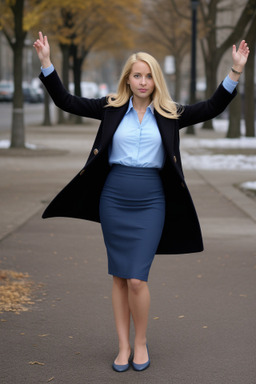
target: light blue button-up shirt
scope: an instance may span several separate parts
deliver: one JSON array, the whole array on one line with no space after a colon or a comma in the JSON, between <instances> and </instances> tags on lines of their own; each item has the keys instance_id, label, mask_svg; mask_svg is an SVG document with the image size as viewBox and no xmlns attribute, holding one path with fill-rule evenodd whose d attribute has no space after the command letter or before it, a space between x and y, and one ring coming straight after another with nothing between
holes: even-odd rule
<instances>
[{"instance_id":1,"label":"light blue button-up shirt","mask_svg":"<svg viewBox=\"0 0 256 384\"><path fill-rule=\"evenodd\" d=\"M142 122L140 123L136 110L133 107L132 98L131 96L129 103L128 109L116 131L113 137L112 143L109 150L109 161L110 165L115 164L119 164L129 166L140 167L161 168L163 165L165 153L161 137L154 114L154 109L152 103L148 106L144 115Z\"/></svg>"},{"instance_id":2,"label":"light blue button-up shirt","mask_svg":"<svg viewBox=\"0 0 256 384\"><path fill-rule=\"evenodd\" d=\"M152 103L148 106L141 123L140 122L137 113L133 107L132 98L131 96L129 103L128 109L116 131L109 149L109 164L119 164L127 166L158 168L162 168L165 157L165 153L160 134L154 114L154 109ZM238 83L230 79L227 75L223 82L223 87L230 93L232 93ZM55 69L52 64L49 68L41 68L43 75L47 76Z\"/></svg>"}]
</instances>

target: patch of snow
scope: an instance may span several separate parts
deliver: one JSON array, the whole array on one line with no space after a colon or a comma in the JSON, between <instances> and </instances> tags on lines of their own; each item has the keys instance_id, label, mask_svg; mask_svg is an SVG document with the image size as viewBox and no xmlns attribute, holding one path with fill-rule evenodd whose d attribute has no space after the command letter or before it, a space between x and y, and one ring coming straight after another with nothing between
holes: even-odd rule
<instances>
[{"instance_id":1,"label":"patch of snow","mask_svg":"<svg viewBox=\"0 0 256 384\"><path fill-rule=\"evenodd\" d=\"M252 149L256 148L256 138L240 137L242 138L232 139L225 138L219 139L209 139L189 138L183 137L181 141L182 146L189 148L223 148L242 149L247 148Z\"/></svg>"},{"instance_id":2,"label":"patch of snow","mask_svg":"<svg viewBox=\"0 0 256 384\"><path fill-rule=\"evenodd\" d=\"M244 189L255 190L256 192L256 181L247 181L249 182L242 183L240 186Z\"/></svg>"},{"instance_id":3,"label":"patch of snow","mask_svg":"<svg viewBox=\"0 0 256 384\"><path fill-rule=\"evenodd\" d=\"M0 148L6 149L10 148L10 141L8 140L0 140ZM26 148L34 150L38 149L39 147L33 144L27 143L25 144L25 148Z\"/></svg>"},{"instance_id":4,"label":"patch of snow","mask_svg":"<svg viewBox=\"0 0 256 384\"><path fill-rule=\"evenodd\" d=\"M183 151L182 157L182 161L184 169L193 169L218 170L252 170L256 169L256 156L234 155L191 155Z\"/></svg>"},{"instance_id":5,"label":"patch of snow","mask_svg":"<svg viewBox=\"0 0 256 384\"><path fill-rule=\"evenodd\" d=\"M8 140L0 140L0 148L9 148L10 146L10 141Z\"/></svg>"}]
</instances>

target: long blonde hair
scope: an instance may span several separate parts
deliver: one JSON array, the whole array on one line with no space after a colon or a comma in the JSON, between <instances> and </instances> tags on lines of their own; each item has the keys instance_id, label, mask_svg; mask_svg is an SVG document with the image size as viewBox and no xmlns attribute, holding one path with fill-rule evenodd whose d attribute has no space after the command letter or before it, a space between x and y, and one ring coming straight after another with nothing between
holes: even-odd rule
<instances>
[{"instance_id":1,"label":"long blonde hair","mask_svg":"<svg viewBox=\"0 0 256 384\"><path fill-rule=\"evenodd\" d=\"M154 90L151 96L155 110L160 114L167 118L172 119L177 119L179 116L176 103L172 99L169 93L161 68L159 64L155 58L149 54L144 52L139 52L131 55L127 60L123 68L119 81L117 92L117 94L112 94L108 95L108 102L107 106L119 107L125 104L133 94L127 81L132 69L132 65L138 61L142 61L146 63L150 68L153 80L154 80L155 86Z\"/></svg>"}]
</instances>

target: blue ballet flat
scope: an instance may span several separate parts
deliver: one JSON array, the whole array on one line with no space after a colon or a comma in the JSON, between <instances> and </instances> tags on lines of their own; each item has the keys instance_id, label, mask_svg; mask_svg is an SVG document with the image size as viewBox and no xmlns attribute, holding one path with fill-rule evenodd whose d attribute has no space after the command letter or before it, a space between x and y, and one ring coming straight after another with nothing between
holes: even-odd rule
<instances>
[{"instance_id":1,"label":"blue ballet flat","mask_svg":"<svg viewBox=\"0 0 256 384\"><path fill-rule=\"evenodd\" d=\"M114 363L116 362L113 362L112 367L114 371L119 372L123 372L127 371L130 367L130 365L132 361L133 357L133 354L132 351L128 360L128 363L124 365L119 365Z\"/></svg>"},{"instance_id":2,"label":"blue ballet flat","mask_svg":"<svg viewBox=\"0 0 256 384\"><path fill-rule=\"evenodd\" d=\"M132 361L132 363L131 363L134 370L137 371L143 371L147 369L150 365L150 358L147 359L149 360L145 363L141 364L137 364ZM147 344L148 358L149 356L148 346Z\"/></svg>"}]
</instances>

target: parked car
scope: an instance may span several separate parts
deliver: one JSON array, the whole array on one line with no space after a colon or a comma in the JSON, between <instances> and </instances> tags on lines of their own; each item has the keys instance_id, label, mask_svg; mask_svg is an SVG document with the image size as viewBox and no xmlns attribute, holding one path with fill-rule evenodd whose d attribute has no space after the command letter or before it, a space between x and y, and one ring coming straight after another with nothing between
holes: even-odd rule
<instances>
[{"instance_id":1,"label":"parked car","mask_svg":"<svg viewBox=\"0 0 256 384\"><path fill-rule=\"evenodd\" d=\"M109 92L109 89L107 84L105 83L100 83L98 89L99 87L98 96L98 97L102 97L106 96Z\"/></svg>"},{"instance_id":2,"label":"parked car","mask_svg":"<svg viewBox=\"0 0 256 384\"><path fill-rule=\"evenodd\" d=\"M31 85L31 84L27 82L23 82L22 87L23 95L25 103L26 102L33 103L42 102L44 99L44 93L42 89L38 86ZM13 99L14 90L14 86L13 82L9 81L0 81L0 101L11 102Z\"/></svg>"},{"instance_id":3,"label":"parked car","mask_svg":"<svg viewBox=\"0 0 256 384\"><path fill-rule=\"evenodd\" d=\"M98 86L96 83L92 82L88 82L82 81L81 84L81 91L82 97L93 98L99 97L98 96ZM74 93L74 83L70 83L69 85L69 89L71 93Z\"/></svg>"},{"instance_id":4,"label":"parked car","mask_svg":"<svg viewBox=\"0 0 256 384\"><path fill-rule=\"evenodd\" d=\"M38 98L38 102L43 102L44 100L44 89L40 80L38 79L40 78L36 78L32 79L30 86L34 89L36 93Z\"/></svg>"},{"instance_id":5,"label":"parked car","mask_svg":"<svg viewBox=\"0 0 256 384\"><path fill-rule=\"evenodd\" d=\"M13 100L14 87L12 82L6 81L1 81L0 84L0 101L5 101L9 102Z\"/></svg>"},{"instance_id":6,"label":"parked car","mask_svg":"<svg viewBox=\"0 0 256 384\"><path fill-rule=\"evenodd\" d=\"M36 91L31 85L27 83L23 83L22 87L24 100L26 102L32 103L36 103L39 102L39 98Z\"/></svg>"}]
</instances>

